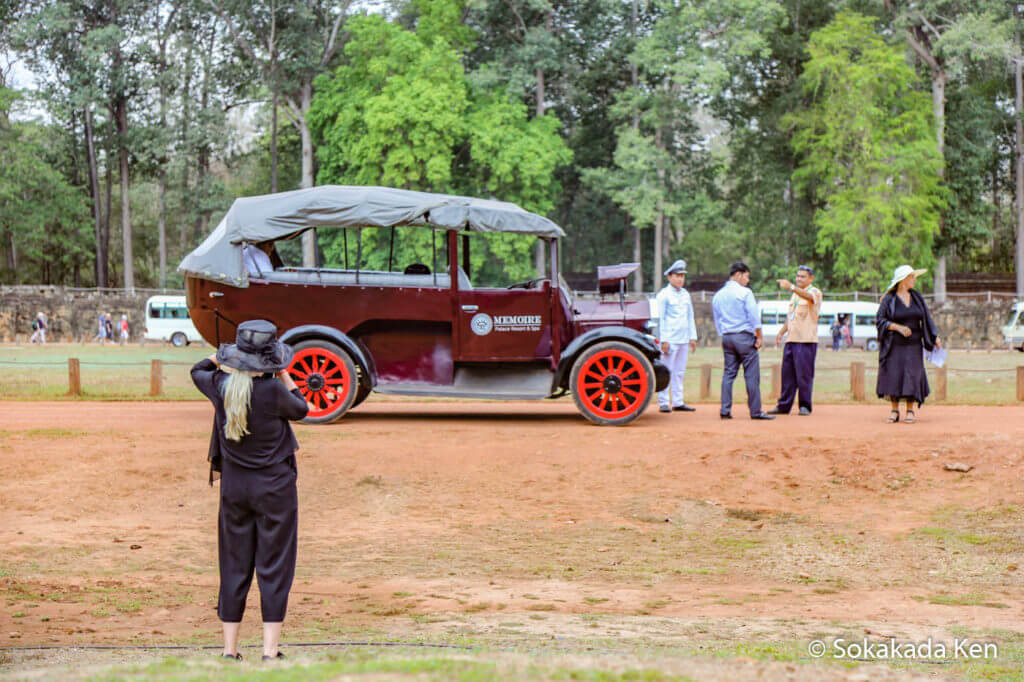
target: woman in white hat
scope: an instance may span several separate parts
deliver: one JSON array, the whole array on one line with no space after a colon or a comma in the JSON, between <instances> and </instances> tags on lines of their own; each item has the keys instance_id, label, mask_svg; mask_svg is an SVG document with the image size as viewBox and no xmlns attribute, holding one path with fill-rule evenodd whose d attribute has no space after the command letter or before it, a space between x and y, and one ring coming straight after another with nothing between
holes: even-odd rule
<instances>
[{"instance_id":1,"label":"woman in white hat","mask_svg":"<svg viewBox=\"0 0 1024 682\"><path fill-rule=\"evenodd\" d=\"M924 402L930 391L924 366L923 349L930 351L941 346L937 329L922 295L913 288L917 278L927 270L901 264L895 271L886 293L880 303L877 318L879 345L879 367L876 391L878 397L889 399L892 409L887 422L894 423L900 421L899 402L905 400L906 410L903 420L907 424L916 421L915 408Z\"/></svg>"}]
</instances>

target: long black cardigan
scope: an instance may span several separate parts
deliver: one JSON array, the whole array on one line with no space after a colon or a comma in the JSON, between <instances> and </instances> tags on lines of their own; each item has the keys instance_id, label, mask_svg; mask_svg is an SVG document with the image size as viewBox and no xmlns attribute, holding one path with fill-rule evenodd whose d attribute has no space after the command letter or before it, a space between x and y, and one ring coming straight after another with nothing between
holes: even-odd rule
<instances>
[{"instance_id":1,"label":"long black cardigan","mask_svg":"<svg viewBox=\"0 0 1024 682\"><path fill-rule=\"evenodd\" d=\"M880 302L876 320L877 331L879 346L879 362L884 361L890 354L895 336L898 332L888 329L888 325L893 322L896 299L895 288L884 296ZM922 340L924 348L929 351L933 350L935 341L938 337L938 330L931 315L922 295L914 289L909 290L912 301L916 301L924 312L924 319L922 327Z\"/></svg>"}]
</instances>

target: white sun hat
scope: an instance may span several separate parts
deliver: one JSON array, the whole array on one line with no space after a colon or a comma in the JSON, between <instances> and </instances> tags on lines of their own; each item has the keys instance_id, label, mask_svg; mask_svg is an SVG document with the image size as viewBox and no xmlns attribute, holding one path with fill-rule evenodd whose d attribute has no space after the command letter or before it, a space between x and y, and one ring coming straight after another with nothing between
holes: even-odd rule
<instances>
[{"instance_id":1,"label":"white sun hat","mask_svg":"<svg viewBox=\"0 0 1024 682\"><path fill-rule=\"evenodd\" d=\"M927 269L915 269L912 265L905 264L895 268L892 280L886 289L887 292L892 289L905 279L912 275L919 276L927 272Z\"/></svg>"}]
</instances>

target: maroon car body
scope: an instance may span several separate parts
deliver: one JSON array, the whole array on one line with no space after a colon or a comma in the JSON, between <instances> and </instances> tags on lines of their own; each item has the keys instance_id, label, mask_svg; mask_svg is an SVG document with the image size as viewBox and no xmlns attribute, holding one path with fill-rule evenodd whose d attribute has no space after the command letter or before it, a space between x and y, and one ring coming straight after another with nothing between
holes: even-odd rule
<instances>
[{"instance_id":1,"label":"maroon car body","mask_svg":"<svg viewBox=\"0 0 1024 682\"><path fill-rule=\"evenodd\" d=\"M398 395L449 396L500 399L541 399L571 393L585 416L599 424L625 424L640 416L653 394L668 382L654 338L647 333L651 313L647 300L628 302L623 295L623 282L633 268L621 267L602 279L603 298L582 301L558 277L558 237L543 238L548 246L550 275L504 288L474 288L469 275L469 233L458 227L445 229L446 273L390 272L318 268L284 268L249 274L244 288L215 275L197 273L188 258L183 263L189 313L200 334L213 345L233 340L237 324L250 319L268 319L281 330L281 340L296 346L296 356L289 370L313 407L309 421L333 422L373 391ZM212 235L203 246L232 241L229 228L219 237ZM292 238L305 226L288 223ZM457 196L450 200L478 201Z\"/></svg>"}]
</instances>

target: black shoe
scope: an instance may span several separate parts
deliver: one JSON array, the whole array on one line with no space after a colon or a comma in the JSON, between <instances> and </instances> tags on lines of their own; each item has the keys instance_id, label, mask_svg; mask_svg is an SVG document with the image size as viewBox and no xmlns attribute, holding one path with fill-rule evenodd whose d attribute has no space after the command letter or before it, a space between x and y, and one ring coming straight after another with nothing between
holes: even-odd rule
<instances>
[{"instance_id":1,"label":"black shoe","mask_svg":"<svg viewBox=\"0 0 1024 682\"><path fill-rule=\"evenodd\" d=\"M683 404L684 405L677 406L672 408L673 411L691 412L695 412L696 408Z\"/></svg>"},{"instance_id":2,"label":"black shoe","mask_svg":"<svg viewBox=\"0 0 1024 682\"><path fill-rule=\"evenodd\" d=\"M781 410L777 407L774 408L767 412L768 415L783 415L788 414L788 411L783 411Z\"/></svg>"},{"instance_id":3,"label":"black shoe","mask_svg":"<svg viewBox=\"0 0 1024 682\"><path fill-rule=\"evenodd\" d=\"M286 657L280 650L274 657L263 655L261 660L265 662L274 660L283 659Z\"/></svg>"},{"instance_id":4,"label":"black shoe","mask_svg":"<svg viewBox=\"0 0 1024 682\"><path fill-rule=\"evenodd\" d=\"M673 410L672 409L668 407L659 407L659 412L664 413L669 413Z\"/></svg>"},{"instance_id":5,"label":"black shoe","mask_svg":"<svg viewBox=\"0 0 1024 682\"><path fill-rule=\"evenodd\" d=\"M770 414L763 412L757 415L751 416L751 419L756 420L774 420L776 417Z\"/></svg>"},{"instance_id":6,"label":"black shoe","mask_svg":"<svg viewBox=\"0 0 1024 682\"><path fill-rule=\"evenodd\" d=\"M222 658L226 659L235 660L242 660L242 657L240 653L236 653L235 655L226 654L222 654Z\"/></svg>"},{"instance_id":7,"label":"black shoe","mask_svg":"<svg viewBox=\"0 0 1024 682\"><path fill-rule=\"evenodd\" d=\"M799 410L799 415L802 416L807 416L811 415L811 410L805 407L800 407Z\"/></svg>"},{"instance_id":8,"label":"black shoe","mask_svg":"<svg viewBox=\"0 0 1024 682\"><path fill-rule=\"evenodd\" d=\"M732 417L731 413L720 413L720 418L724 420L727 419L732 419Z\"/></svg>"}]
</instances>

